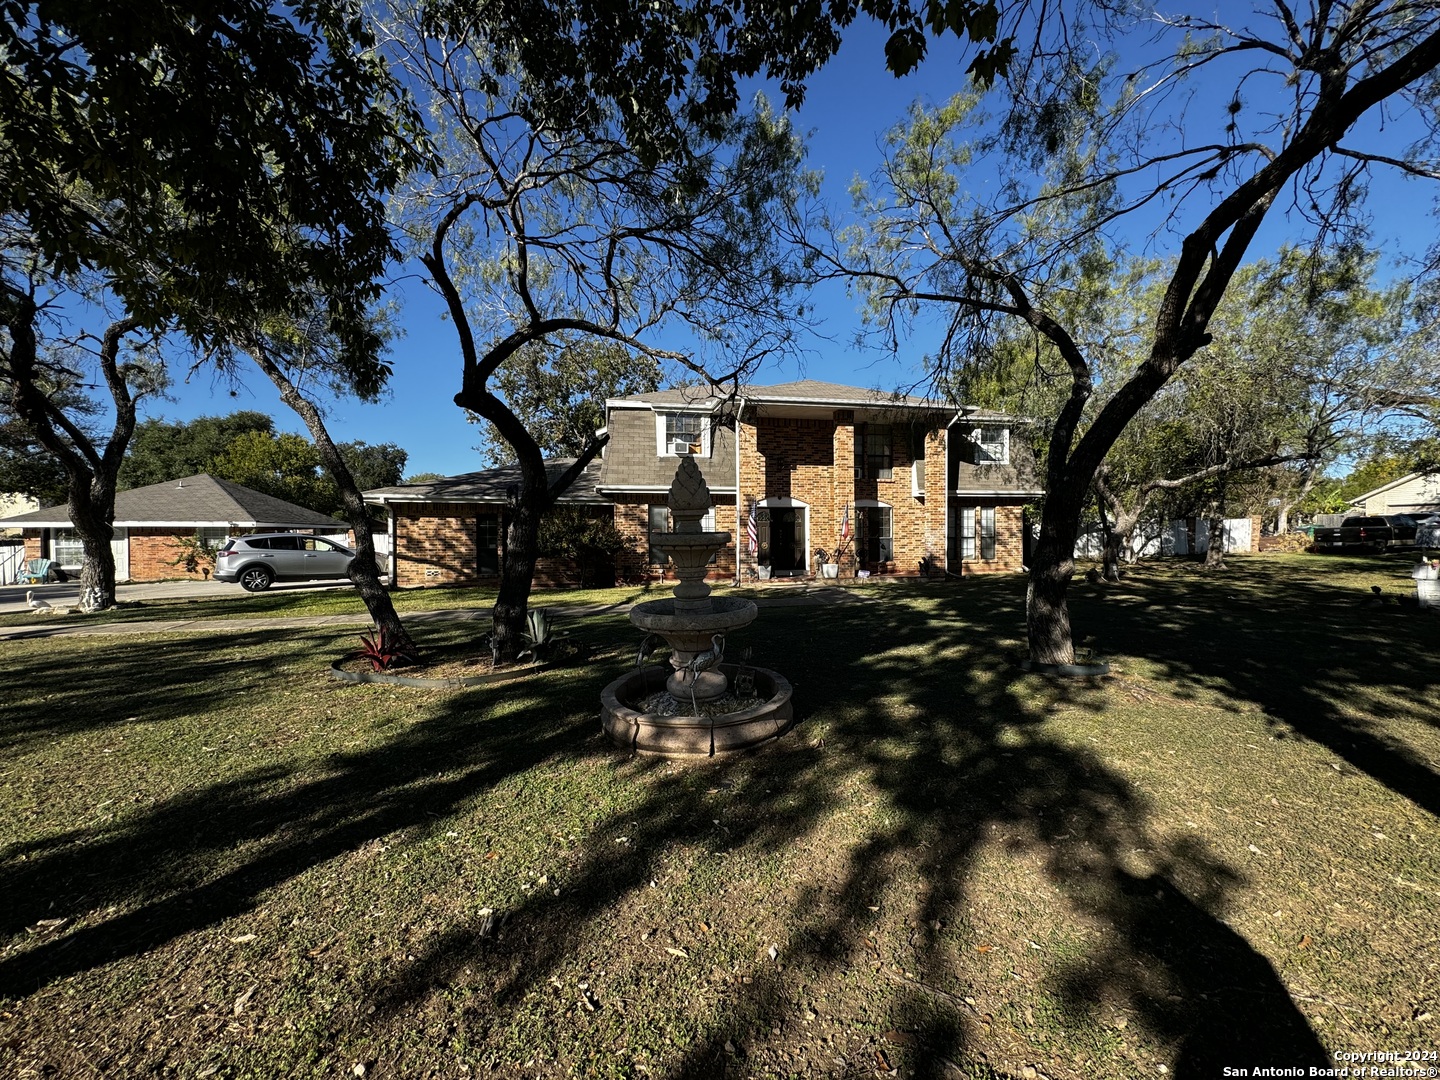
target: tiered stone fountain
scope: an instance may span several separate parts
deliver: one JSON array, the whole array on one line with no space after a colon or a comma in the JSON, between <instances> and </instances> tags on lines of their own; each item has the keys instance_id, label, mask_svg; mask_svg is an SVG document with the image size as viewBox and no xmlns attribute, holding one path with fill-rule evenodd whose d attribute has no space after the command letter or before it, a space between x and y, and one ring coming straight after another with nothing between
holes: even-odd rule
<instances>
[{"instance_id":1,"label":"tiered stone fountain","mask_svg":"<svg viewBox=\"0 0 1440 1080\"><path fill-rule=\"evenodd\" d=\"M609 684L602 693L602 723L614 742L633 750L672 755L713 754L747 748L783 733L793 718L790 683L773 670L723 660L726 635L749 625L757 616L756 604L749 600L713 597L705 578L710 558L732 538L728 532L703 532L701 522L712 506L708 487L693 457L683 457L668 494L673 531L655 543L673 561L679 581L671 598L644 602L633 607L629 618L637 628L664 639L671 649L668 665L642 666Z\"/></svg>"}]
</instances>

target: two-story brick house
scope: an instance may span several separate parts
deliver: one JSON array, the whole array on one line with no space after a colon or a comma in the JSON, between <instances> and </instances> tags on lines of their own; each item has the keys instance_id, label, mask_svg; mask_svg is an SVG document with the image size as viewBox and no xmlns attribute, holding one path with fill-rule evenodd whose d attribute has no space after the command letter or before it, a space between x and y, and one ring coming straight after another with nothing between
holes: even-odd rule
<instances>
[{"instance_id":1,"label":"two-story brick house","mask_svg":"<svg viewBox=\"0 0 1440 1080\"><path fill-rule=\"evenodd\" d=\"M732 532L732 544L717 556L713 577L786 577L819 575L821 550L845 572L914 575L927 566L959 572L1018 569L1023 561L1023 504L1040 494L1026 440L1012 437L1019 420L975 409L950 407L922 398L887 394L831 383L808 380L748 389L732 400L694 389L671 389L607 402L608 443L597 491L615 504L616 525L633 539L632 572L664 564L651 537L670 528L664 497L681 455L695 455L716 503L712 528Z\"/></svg>"},{"instance_id":2,"label":"two-story brick house","mask_svg":"<svg viewBox=\"0 0 1440 1080\"><path fill-rule=\"evenodd\" d=\"M675 389L607 401L608 447L562 498L595 514L610 516L633 544L617 569L626 578L663 575L665 559L652 538L671 527L665 498L681 456L695 456L716 506L707 528L731 532L733 542L716 555L713 579L810 576L820 574L819 549L845 573L915 575L923 569L976 572L1019 569L1023 561L1023 504L1041 494L1025 439L1013 436L1021 421L1003 415L806 379L776 386L750 387L732 399L701 389ZM515 482L513 470L498 469L423 485L404 485L365 493L367 499L390 507L394 580L401 586L483 581L499 572L507 485ZM561 568L541 565L536 584L561 583Z\"/></svg>"}]
</instances>

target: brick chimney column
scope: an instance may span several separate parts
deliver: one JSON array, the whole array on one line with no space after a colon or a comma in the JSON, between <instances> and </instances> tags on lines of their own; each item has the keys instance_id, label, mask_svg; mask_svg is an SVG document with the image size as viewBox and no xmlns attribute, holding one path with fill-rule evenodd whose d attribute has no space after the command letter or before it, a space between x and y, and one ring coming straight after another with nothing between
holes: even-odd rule
<instances>
[{"instance_id":1,"label":"brick chimney column","mask_svg":"<svg viewBox=\"0 0 1440 1080\"><path fill-rule=\"evenodd\" d=\"M751 504L765 497L764 482L764 462L758 451L755 422L736 418L736 452L739 456L739 485L736 496L737 529L736 534L737 565L742 583L749 579L757 563L756 555L749 550L748 525Z\"/></svg>"},{"instance_id":2,"label":"brick chimney column","mask_svg":"<svg viewBox=\"0 0 1440 1080\"><path fill-rule=\"evenodd\" d=\"M946 566L948 554L948 493L946 489L946 480L948 472L947 451L947 428L927 432L925 438L925 475L924 482L926 555L932 559L934 565Z\"/></svg>"},{"instance_id":3,"label":"brick chimney column","mask_svg":"<svg viewBox=\"0 0 1440 1080\"><path fill-rule=\"evenodd\" d=\"M846 505L851 506L851 541L848 548L847 565L853 565L854 546L853 541L857 524L853 505L855 497L855 416L853 410L836 410L832 416L835 424L833 440L832 492L828 532L812 533L812 545L832 552L839 543L841 523ZM818 520L816 526L822 525Z\"/></svg>"}]
</instances>

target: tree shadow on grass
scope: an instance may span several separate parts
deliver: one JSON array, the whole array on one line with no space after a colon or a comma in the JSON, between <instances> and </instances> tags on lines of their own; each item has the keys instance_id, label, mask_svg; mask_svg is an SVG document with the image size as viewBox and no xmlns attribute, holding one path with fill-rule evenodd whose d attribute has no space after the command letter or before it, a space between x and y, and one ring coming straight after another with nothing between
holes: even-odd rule
<instances>
[{"instance_id":1,"label":"tree shadow on grass","mask_svg":"<svg viewBox=\"0 0 1440 1080\"><path fill-rule=\"evenodd\" d=\"M1394 603L1372 606L1367 589L1342 590L1322 581L1293 580L1284 587L1281 601L1268 577L1278 571L1262 561L1232 560L1229 570L1208 573L1192 565L1140 571L1130 583L1081 593L1072 604L1077 624L1092 630L1104 649L1149 661L1181 693L1216 695L1260 706L1279 734L1293 733L1320 745L1433 816L1440 817L1440 773L1434 741L1403 737L1407 725L1420 735L1440 727L1440 674L1434 659L1440 652L1440 620ZM1390 719L1382 730L1364 718L1372 712ZM1116 603L1125 594L1141 596L1140 604Z\"/></svg>"},{"instance_id":2,"label":"tree shadow on grass","mask_svg":"<svg viewBox=\"0 0 1440 1080\"><path fill-rule=\"evenodd\" d=\"M944 951L935 928L974 903L978 861L996 851L1038 864L1094 939L1083 954L1031 974L1036 984L1067 1010L1066 1031L1094 1024L1101 1009L1122 1003L1154 1039L1173 1048L1173 1070L1181 1080L1214 1075L1224 1064L1324 1065L1326 1056L1272 966L1222 918L1242 875L1189 840L1158 835L1146 799L1098 756L1059 741L1045 727L1051 708L1106 710L1106 691L1086 683L1049 683L1016 672L994 642L1024 638L1020 582L998 579L937 592L917 602L770 611L750 631L757 661L778 668L795 683L801 728L763 752L682 768L614 757L645 795L641 804L600 823L587 838L558 898L538 890L509 912L502 941L477 916L452 926L367 988L380 1016L404 1016L464 978L483 988L490 1017L520 1014L529 994L563 972L581 942L598 927L625 929L631 905L680 847L715 855L780 852L820 834L847 784L862 783L888 801L883 824L853 838L840 881L803 879L773 899L792 935L779 945L794 973L818 980L857 970L884 981L889 1021L913 1041L890 1052L917 1075L939 1076L986 1045L977 1015L961 1003L966 965ZM433 825L497 784L556 756L595 753L593 716L604 674L536 688L531 703L481 721L488 692L455 695L429 707L426 720L363 752L333 756L327 773L298 781L283 770L259 769L139 812L110 830L81 830L0 864L0 891L21 901L2 917L11 932L59 908L116 902L125 910L0 960L0 995L19 996L72 973L146 952L252 908L260 895L318 864L404 827ZM794 1016L793 979L761 964L746 983L725 983L691 1044L666 1064L672 1077L721 1076L765 1063L768 1030ZM1223 664L1175 654L1137 608L1088 610L1082 599L1077 621L1163 665L1180 686L1211 693ZM897 882L913 880L915 942L882 944L914 977L871 966L873 910L896 904ZM31 706L15 728L25 738L77 730L129 713L140 690L126 688L101 713L56 729ZM161 707L184 710L206 700L176 666L164 668L143 692ZM107 671L85 672L71 691L78 699L103 687ZM108 672L134 667L147 647L137 642ZM177 660L195 659L227 636L194 642ZM255 851L237 861L232 851L244 843Z\"/></svg>"},{"instance_id":3,"label":"tree shadow on grass","mask_svg":"<svg viewBox=\"0 0 1440 1080\"><path fill-rule=\"evenodd\" d=\"M0 894L12 899L0 913L0 931L13 934L44 917L113 903L123 911L0 960L0 997L19 997L66 976L161 947L175 938L251 910L262 893L325 861L404 827L431 826L461 803L556 754L576 751L591 733L588 725L577 727L573 686L545 682L525 686L530 704L487 717L500 693L518 694L516 689L456 693L427 708L429 715L373 749L330 755L324 773L298 781L289 768L254 768L227 781L195 789L122 819L114 827L78 829L40 843L11 845L0 863ZM213 710L218 690L198 685L180 666L170 666L138 689L119 692L100 710L74 725L88 729L121 719L142 697L148 708L166 715L202 704ZM153 643L135 642L108 651L105 661L76 676L70 691L83 697L90 682L100 685L153 651ZM219 644L234 650L241 634L169 646L172 656L199 655ZM58 733L55 726L21 717L14 723L32 737ZM258 846L255 856L236 860L236 848ZM303 634L283 635L314 648ZM324 678L318 671L301 678Z\"/></svg>"},{"instance_id":4,"label":"tree shadow on grass","mask_svg":"<svg viewBox=\"0 0 1440 1080\"><path fill-rule=\"evenodd\" d=\"M1034 677L1020 676L988 644L1015 615L1015 597L1001 585L940 598L939 609L921 618L908 606L825 611L821 647L787 651L787 641L817 641L815 612L771 613L752 629L757 655L792 678L805 715L826 718L823 748L802 729L757 757L719 760L696 776L650 770L645 804L594 835L588 853L568 875L563 898L534 895L511 914L506 942L489 941L475 921L456 927L371 990L371 1001L391 1015L409 1009L469 971L494 991L484 1011L502 1015L562 973L572 949L598 921L624 933L628 901L653 881L661 854L674 845L760 853L806 840L836 806L836 793L857 777L889 798L891 824L856 838L843 881L799 881L787 918L793 934L780 948L804 979L824 979L868 966L868 927L906 873L918 874L917 926L931 927L967 908L977 856L998 843L1013 857L1036 856L1078 917L1100 928L1100 947L1039 977L1081 1024L1105 1002L1123 1002L1157 1040L1174 1047L1174 1073L1183 1080L1214 1076L1223 1064L1323 1065L1328 1058L1271 965L1222 920L1228 896L1243 879L1191 841L1157 837L1147 825L1147 801L1099 758L1054 740L1045 730L1045 710L1056 705L1104 710L1104 690L1084 684L1058 684L1036 701ZM890 1022L905 1028L908 1049L889 1049L919 1076L938 1076L981 1048L974 1016L951 988L963 973L929 940L915 952L916 977L893 980ZM765 1032L794 1018L796 988L771 971L759 971L751 984L719 993L704 1030L667 1070L674 1077L725 1076L741 1068L782 1068L780 1059L737 1059L735 1053L764 1054ZM713 795L731 781L749 792L740 812ZM634 843L617 858L615 842L622 827ZM724 812L725 833L711 825Z\"/></svg>"}]
</instances>

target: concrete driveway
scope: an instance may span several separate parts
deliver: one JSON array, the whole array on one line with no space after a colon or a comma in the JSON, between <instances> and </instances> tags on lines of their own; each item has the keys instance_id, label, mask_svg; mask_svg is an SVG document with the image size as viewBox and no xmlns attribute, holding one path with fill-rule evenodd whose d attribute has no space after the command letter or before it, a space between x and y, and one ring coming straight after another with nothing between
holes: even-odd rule
<instances>
[{"instance_id":1,"label":"concrete driveway","mask_svg":"<svg viewBox=\"0 0 1440 1080\"><path fill-rule=\"evenodd\" d=\"M204 599L261 595L246 593L237 583L177 580L165 582L117 585L117 600L121 602L160 599ZM68 582L39 585L18 585L0 586L0 614L28 611L27 591L32 592L37 600L43 600L53 606L74 606L78 604L79 585L78 577ZM350 582L324 581L273 584L268 592L288 592L354 588Z\"/></svg>"}]
</instances>

